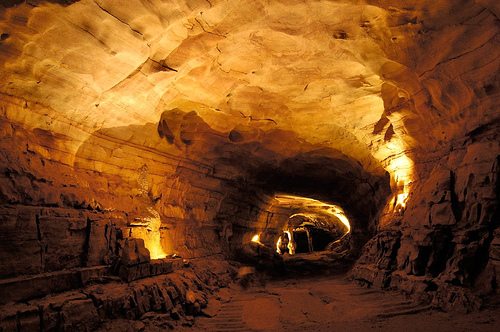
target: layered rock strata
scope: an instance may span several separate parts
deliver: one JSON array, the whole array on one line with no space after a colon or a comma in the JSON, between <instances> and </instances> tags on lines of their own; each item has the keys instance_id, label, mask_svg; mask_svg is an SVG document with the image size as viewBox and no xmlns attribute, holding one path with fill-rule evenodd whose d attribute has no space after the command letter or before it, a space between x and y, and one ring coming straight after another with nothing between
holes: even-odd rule
<instances>
[{"instance_id":1,"label":"layered rock strata","mask_svg":"<svg viewBox=\"0 0 500 332\"><path fill-rule=\"evenodd\" d=\"M353 240L358 248L378 232L367 244L354 271L355 278L374 285L400 288L446 308L455 302L468 308L477 307L475 299L495 294L498 277L498 43L498 4L494 1L316 1L312 2L178 1L129 2L126 7L108 0L56 1L13 1L0 4L0 279L27 276L36 280L59 270L72 281L88 268L96 273L116 263L127 240L142 239L153 258L174 254L186 257L200 257L223 253L228 255L264 227L271 213L270 200L277 191L307 196L341 205L353 223ZM281 223L277 212L274 228Z\"/></svg>"}]
</instances>

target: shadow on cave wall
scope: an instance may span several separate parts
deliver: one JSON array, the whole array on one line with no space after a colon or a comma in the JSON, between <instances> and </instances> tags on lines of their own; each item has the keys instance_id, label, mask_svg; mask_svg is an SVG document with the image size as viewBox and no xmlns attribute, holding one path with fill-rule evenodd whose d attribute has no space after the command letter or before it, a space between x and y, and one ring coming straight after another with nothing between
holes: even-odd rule
<instances>
[{"instance_id":1,"label":"shadow on cave wall","mask_svg":"<svg viewBox=\"0 0 500 332\"><path fill-rule=\"evenodd\" d=\"M6 8L16 6L25 3L27 4L35 7L45 3L58 4L64 6L68 6L76 2L78 2L81 0L3 0L0 4L0 6L2 6Z\"/></svg>"},{"instance_id":2,"label":"shadow on cave wall","mask_svg":"<svg viewBox=\"0 0 500 332\"><path fill-rule=\"evenodd\" d=\"M213 234L224 241L220 225L206 226L212 223L252 225L255 214L229 213L229 206L246 204L255 205L258 211L263 202L252 202L262 196L281 192L319 199L342 206L353 224L353 239L360 248L375 231L377 214L384 205L390 193L389 175L376 175L366 172L360 164L337 150L317 146L301 140L295 133L278 129L262 130L241 125L228 132L215 131L195 111L185 112L175 109L163 113L157 125L152 123L102 129L96 132L79 147L75 160L75 168L82 168L111 174L122 178L131 195L135 192L132 214L140 214L149 206L155 208L171 227L180 227L181 223L189 223L195 227L183 229L190 234L176 234L192 242L189 246L193 248L199 246L213 247ZM186 183L183 190L193 191L202 186L217 193L213 201L205 205L202 218L197 212L198 204L196 196L185 192L179 192L183 197L182 201L172 195L172 188L160 188L171 186L168 182L161 183L161 177L176 178L178 182ZM147 168L151 171L158 168L154 164L155 159L167 165L164 170L156 173L157 182L153 187L140 189L141 169ZM167 205L182 210L178 219L167 214L163 208ZM219 188L204 184L208 178L219 180ZM196 229L205 234L203 239L197 239ZM209 215L211 220L199 221Z\"/></svg>"}]
</instances>

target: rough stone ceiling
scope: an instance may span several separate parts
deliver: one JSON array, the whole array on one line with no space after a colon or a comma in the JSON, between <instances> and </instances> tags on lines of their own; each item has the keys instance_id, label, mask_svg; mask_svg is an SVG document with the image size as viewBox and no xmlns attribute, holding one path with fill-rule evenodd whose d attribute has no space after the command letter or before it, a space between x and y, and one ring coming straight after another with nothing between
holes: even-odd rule
<instances>
[{"instance_id":1,"label":"rough stone ceiling","mask_svg":"<svg viewBox=\"0 0 500 332\"><path fill-rule=\"evenodd\" d=\"M380 173L379 162L391 172L410 166L404 151L415 146L415 140L426 143L426 137L434 138L428 125L434 119L423 106L429 99L437 100L449 93L430 79L425 83L430 93L420 97L413 94L422 90L423 79L445 60L455 55L453 45L461 50L465 39L470 45L465 48L471 52L497 38L497 30L476 35L460 35L461 29L440 35L431 31L445 31L458 21L479 24L495 19L493 1L480 4L491 8L486 10L470 1L451 6L448 1L399 1L390 6L373 1L139 1L83 0L65 6L43 1L32 1L1 10L0 25L2 36L0 62L3 68L0 78L2 94L21 98L33 108L40 107L39 115L10 115L31 126L68 134L68 127L79 127L89 134L102 129L158 122L163 112L176 108L186 111L195 110L212 129L225 133L240 125L264 130L279 129L293 132L301 139L318 146L337 149L361 163L369 171ZM441 106L446 119L454 119L454 103L470 105L470 87L456 87L461 99ZM454 43L445 52L435 46L447 42ZM399 112L387 112L396 106Z\"/></svg>"}]
</instances>

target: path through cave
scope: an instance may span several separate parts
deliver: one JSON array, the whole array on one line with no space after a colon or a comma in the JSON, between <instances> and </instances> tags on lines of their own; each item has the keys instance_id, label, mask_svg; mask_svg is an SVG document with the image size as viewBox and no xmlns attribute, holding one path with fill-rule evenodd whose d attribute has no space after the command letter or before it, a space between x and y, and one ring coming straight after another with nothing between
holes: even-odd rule
<instances>
[{"instance_id":1,"label":"path through cave","mask_svg":"<svg viewBox=\"0 0 500 332\"><path fill-rule=\"evenodd\" d=\"M337 274L273 280L244 289L234 284L212 303L212 318L202 317L196 320L192 328L185 330L214 331L321 331L325 332L338 331L362 332L371 330L393 332L440 331L444 332L475 331L497 331L499 322L498 310L487 310L466 316L458 316L433 309L432 306L420 304L395 291L386 291L358 286L347 279L345 274Z\"/></svg>"}]
</instances>

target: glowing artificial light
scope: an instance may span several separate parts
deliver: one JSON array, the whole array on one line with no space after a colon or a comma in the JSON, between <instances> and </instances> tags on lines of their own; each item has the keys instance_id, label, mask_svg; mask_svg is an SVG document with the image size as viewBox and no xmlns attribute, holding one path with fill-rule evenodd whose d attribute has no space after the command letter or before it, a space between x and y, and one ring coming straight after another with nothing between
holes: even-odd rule
<instances>
[{"instance_id":1,"label":"glowing artificial light","mask_svg":"<svg viewBox=\"0 0 500 332\"><path fill-rule=\"evenodd\" d=\"M347 233L349 233L351 229L349 221L343 209L339 206L322 202L318 200L313 199L304 197L289 195L279 195L275 198L282 204L289 204L293 203L295 205L301 204L308 208L322 208L322 211L337 218L345 225L347 229ZM300 215L299 213L295 215ZM293 217L294 215L290 216Z\"/></svg>"},{"instance_id":2,"label":"glowing artificial light","mask_svg":"<svg viewBox=\"0 0 500 332\"><path fill-rule=\"evenodd\" d=\"M252 237L251 241L256 243L260 243L260 234L256 234Z\"/></svg>"},{"instance_id":3,"label":"glowing artificial light","mask_svg":"<svg viewBox=\"0 0 500 332\"><path fill-rule=\"evenodd\" d=\"M274 197L281 204L279 205L302 206L306 209L314 209L335 217L347 228L347 232L343 235L347 234L352 230L348 219L343 209L339 206L322 202L321 201L309 198L297 196L280 194ZM282 231L288 235L289 241L287 246L291 255L295 254L295 244L291 232L286 229ZM280 235L276 243L276 253L282 254L280 248L282 244L282 239ZM301 213L290 216L290 218L300 215L307 216L307 214Z\"/></svg>"},{"instance_id":4,"label":"glowing artificial light","mask_svg":"<svg viewBox=\"0 0 500 332\"><path fill-rule=\"evenodd\" d=\"M161 221L159 213L152 208L148 208L148 212L154 216L150 217L147 217L142 220L148 222L147 228L147 232L143 238L146 248L149 250L151 259L158 259L165 258L167 255L163 249L161 244L160 231Z\"/></svg>"},{"instance_id":5,"label":"glowing artificial light","mask_svg":"<svg viewBox=\"0 0 500 332\"><path fill-rule=\"evenodd\" d=\"M394 179L395 183L396 191L394 197L394 213L400 213L404 211L409 197L410 185L413 179L413 172L414 164L412 160L403 153L396 158L390 160L386 168L392 175Z\"/></svg>"},{"instance_id":6,"label":"glowing artificial light","mask_svg":"<svg viewBox=\"0 0 500 332\"><path fill-rule=\"evenodd\" d=\"M403 212L406 207L406 203L408 199L409 194L404 192L403 193L397 194L395 198L396 202L395 203L395 211L398 212Z\"/></svg>"},{"instance_id":7,"label":"glowing artificial light","mask_svg":"<svg viewBox=\"0 0 500 332\"><path fill-rule=\"evenodd\" d=\"M288 235L288 237L289 241L287 245L288 251L289 249L289 254L291 255L295 254L295 247L293 241L292 235L290 231L286 230L282 231ZM281 236L280 236L276 244L276 251L278 254L282 254L281 250L280 249L282 242Z\"/></svg>"},{"instance_id":8,"label":"glowing artificial light","mask_svg":"<svg viewBox=\"0 0 500 332\"><path fill-rule=\"evenodd\" d=\"M287 233L289 240L287 247L288 247L290 255L296 254L295 253L295 248L292 235L290 231L285 231L285 233Z\"/></svg>"}]
</instances>

